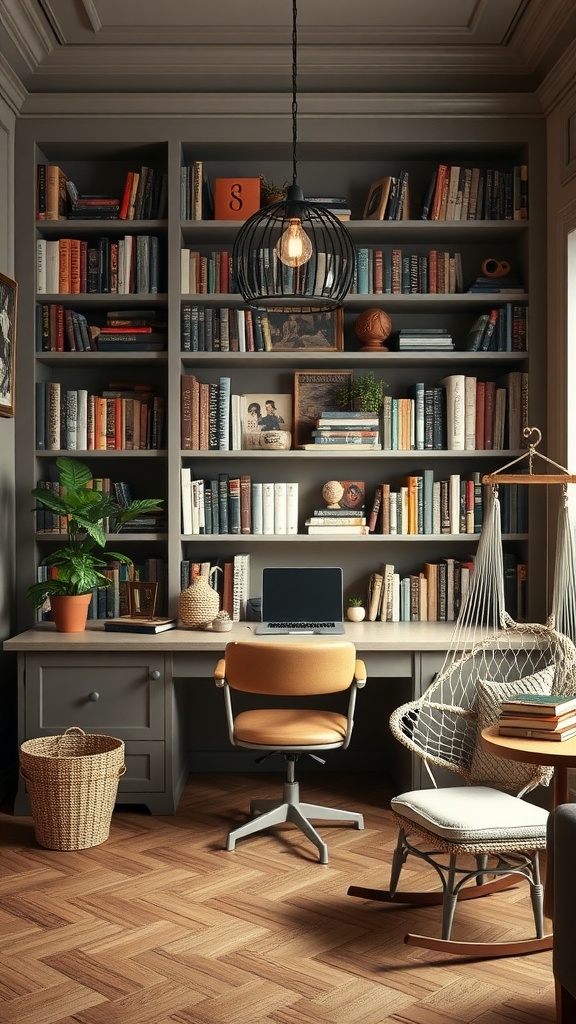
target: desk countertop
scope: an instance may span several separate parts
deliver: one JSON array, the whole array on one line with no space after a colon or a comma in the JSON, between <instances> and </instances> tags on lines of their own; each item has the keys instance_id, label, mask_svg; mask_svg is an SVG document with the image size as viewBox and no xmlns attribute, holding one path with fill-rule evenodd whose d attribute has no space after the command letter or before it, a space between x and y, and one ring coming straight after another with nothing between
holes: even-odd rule
<instances>
[{"instance_id":1,"label":"desk countertop","mask_svg":"<svg viewBox=\"0 0 576 1024\"><path fill-rule=\"evenodd\" d=\"M303 635L258 638L254 636L255 623L247 622L235 623L231 631L219 632L208 630L175 629L154 635L105 631L102 623L89 623L86 631L79 633L57 633L52 623L44 623L4 641L3 648L7 651L29 652L38 651L104 651L109 650L170 652L221 651L228 642L255 638L267 643L282 642L301 642L309 639ZM353 642L360 651L445 651L451 644L454 623L396 623L364 622L346 624L346 637Z\"/></svg>"}]
</instances>

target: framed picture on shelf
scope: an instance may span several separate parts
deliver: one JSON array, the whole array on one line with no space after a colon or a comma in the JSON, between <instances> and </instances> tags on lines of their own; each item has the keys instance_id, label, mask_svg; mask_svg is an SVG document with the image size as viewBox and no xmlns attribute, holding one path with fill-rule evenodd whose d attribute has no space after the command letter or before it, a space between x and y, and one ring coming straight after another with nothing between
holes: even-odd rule
<instances>
[{"instance_id":1,"label":"framed picture on shelf","mask_svg":"<svg viewBox=\"0 0 576 1024\"><path fill-rule=\"evenodd\" d=\"M261 435L266 432L275 431L290 432L292 428L292 394L273 394L267 393L241 395L241 432L243 449L262 448Z\"/></svg>"},{"instance_id":2,"label":"framed picture on shelf","mask_svg":"<svg viewBox=\"0 0 576 1024\"><path fill-rule=\"evenodd\" d=\"M291 313L266 313L269 326L270 347L271 351L343 351L343 310L340 306L337 310L305 313L296 311Z\"/></svg>"},{"instance_id":3,"label":"framed picture on shelf","mask_svg":"<svg viewBox=\"0 0 576 1024\"><path fill-rule=\"evenodd\" d=\"M341 410L346 407L341 401L342 389L352 383L353 371L317 371L296 371L294 375L294 445L298 446L312 441L312 430L316 421L323 411L332 410Z\"/></svg>"},{"instance_id":4,"label":"framed picture on shelf","mask_svg":"<svg viewBox=\"0 0 576 1024\"><path fill-rule=\"evenodd\" d=\"M391 177L387 176L375 182L370 186L363 214L363 219L373 219L380 220L384 219L385 213L390 191L391 181Z\"/></svg>"},{"instance_id":5,"label":"framed picture on shelf","mask_svg":"<svg viewBox=\"0 0 576 1024\"><path fill-rule=\"evenodd\" d=\"M17 301L17 282L0 273L0 416L13 417L15 413L14 391L15 379L15 356Z\"/></svg>"}]
</instances>

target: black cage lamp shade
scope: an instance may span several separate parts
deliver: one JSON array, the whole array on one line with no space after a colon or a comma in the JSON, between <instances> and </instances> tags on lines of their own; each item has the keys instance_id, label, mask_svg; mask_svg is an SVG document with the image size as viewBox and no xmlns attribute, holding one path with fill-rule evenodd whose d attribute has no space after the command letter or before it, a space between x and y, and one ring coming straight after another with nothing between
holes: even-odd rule
<instances>
[{"instance_id":1,"label":"black cage lamp shade","mask_svg":"<svg viewBox=\"0 0 576 1024\"><path fill-rule=\"evenodd\" d=\"M246 303L257 308L279 312L289 312L295 309L306 312L331 310L338 306L351 288L355 269L355 248L349 233L339 218L324 206L307 202L297 182L297 1L293 0L292 74L293 181L284 200L262 208L245 222L237 234L233 249L233 264L237 287Z\"/></svg>"}]
</instances>

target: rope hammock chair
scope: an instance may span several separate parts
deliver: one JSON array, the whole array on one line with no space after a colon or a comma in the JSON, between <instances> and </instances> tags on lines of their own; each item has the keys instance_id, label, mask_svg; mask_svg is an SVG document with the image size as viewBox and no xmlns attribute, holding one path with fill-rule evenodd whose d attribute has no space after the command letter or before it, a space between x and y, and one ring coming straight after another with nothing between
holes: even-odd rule
<instances>
[{"instance_id":1,"label":"rope hammock chair","mask_svg":"<svg viewBox=\"0 0 576 1024\"><path fill-rule=\"evenodd\" d=\"M442 938L410 934L404 939L411 944L448 952L487 957L517 955L551 948L551 935L544 935L543 890L539 870L539 852L546 847L547 811L521 798L539 785L549 785L554 769L498 758L481 747L480 730L498 722L501 701L515 693L575 694L576 690L576 648L569 636L555 628L552 616L546 624L515 622L505 610L500 504L497 485L501 482L576 482L562 468L562 476L533 474L534 444L527 453L483 481L491 484L472 576L442 668L424 695L397 708L389 720L392 733L401 744L422 759L431 781L431 788L398 795L390 804L399 835L392 863L389 891L350 886L347 894L383 902L443 906ZM451 940L456 901L483 896L517 884L518 876L529 880L536 935L521 941L471 942ZM567 508L560 509L556 565L555 610L563 629L574 635L576 599L574 545ZM409 855L425 860L436 872L442 884L439 892L398 892L397 885L402 868ZM504 470L528 457L530 474L505 474ZM446 770L460 777L458 785L446 776Z\"/></svg>"}]
</instances>

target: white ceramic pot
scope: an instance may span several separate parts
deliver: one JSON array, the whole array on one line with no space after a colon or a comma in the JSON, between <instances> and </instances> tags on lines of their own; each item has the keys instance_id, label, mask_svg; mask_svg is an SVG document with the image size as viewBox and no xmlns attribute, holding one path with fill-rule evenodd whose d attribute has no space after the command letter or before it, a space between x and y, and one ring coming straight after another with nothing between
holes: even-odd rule
<instances>
[{"instance_id":1,"label":"white ceramic pot","mask_svg":"<svg viewBox=\"0 0 576 1024\"><path fill-rule=\"evenodd\" d=\"M360 622L364 620L366 612L365 608L361 606L349 606L347 610L347 616L348 620L356 622Z\"/></svg>"}]
</instances>

